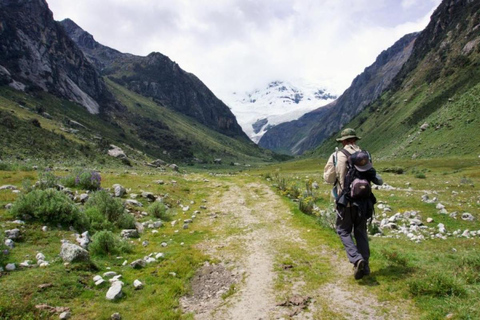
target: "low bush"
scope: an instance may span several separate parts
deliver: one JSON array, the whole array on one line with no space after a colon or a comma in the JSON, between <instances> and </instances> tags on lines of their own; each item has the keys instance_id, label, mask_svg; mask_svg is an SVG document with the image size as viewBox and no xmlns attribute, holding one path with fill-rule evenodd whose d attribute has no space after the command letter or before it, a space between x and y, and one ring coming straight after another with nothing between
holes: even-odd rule
<instances>
[{"instance_id":1,"label":"low bush","mask_svg":"<svg viewBox=\"0 0 480 320\"><path fill-rule=\"evenodd\" d=\"M151 215L162 220L169 221L171 218L170 214L168 213L167 208L163 203L156 201L147 208L147 212Z\"/></svg>"},{"instance_id":2,"label":"low bush","mask_svg":"<svg viewBox=\"0 0 480 320\"><path fill-rule=\"evenodd\" d=\"M101 176L97 171L92 171L76 170L73 174L66 177L61 180L63 184L68 187L78 187L86 190L95 191L101 189Z\"/></svg>"},{"instance_id":3,"label":"low bush","mask_svg":"<svg viewBox=\"0 0 480 320\"><path fill-rule=\"evenodd\" d=\"M100 190L91 194L88 200L85 205L85 209L93 208L97 209L107 220L115 224L125 212L125 208L121 200L112 197L109 193L104 190Z\"/></svg>"},{"instance_id":4,"label":"low bush","mask_svg":"<svg viewBox=\"0 0 480 320\"><path fill-rule=\"evenodd\" d=\"M44 190L34 190L28 193L21 195L14 203L11 209L11 213L17 217L23 219L30 217L35 220L45 223L67 225L73 225L78 231L88 229L88 223L85 214L81 212L71 199L65 193L52 189L48 189Z\"/></svg>"},{"instance_id":5,"label":"low bush","mask_svg":"<svg viewBox=\"0 0 480 320\"><path fill-rule=\"evenodd\" d=\"M116 222L117 227L121 229L134 229L135 227L135 220L134 216L127 212L124 212L118 219Z\"/></svg>"},{"instance_id":6,"label":"low bush","mask_svg":"<svg viewBox=\"0 0 480 320\"><path fill-rule=\"evenodd\" d=\"M39 173L39 180L35 187L39 189L44 190L51 188L57 188L59 179L57 176L55 176L53 172L51 172L48 168L44 171Z\"/></svg>"},{"instance_id":7,"label":"low bush","mask_svg":"<svg viewBox=\"0 0 480 320\"><path fill-rule=\"evenodd\" d=\"M114 233L108 230L107 230L97 232L92 238L92 241L89 246L89 252L93 255L102 256L112 254L118 254L124 252L131 252L131 247L128 242L115 235Z\"/></svg>"},{"instance_id":8,"label":"low bush","mask_svg":"<svg viewBox=\"0 0 480 320\"><path fill-rule=\"evenodd\" d=\"M3 267L7 262L9 252L9 248L3 243L5 243L5 239L2 231L0 234L0 266L2 266Z\"/></svg>"},{"instance_id":9,"label":"low bush","mask_svg":"<svg viewBox=\"0 0 480 320\"><path fill-rule=\"evenodd\" d=\"M99 211L96 207L91 207L87 209L86 208L85 213L90 223L90 230L93 234L94 233L98 231L106 230L113 231L114 229L114 224L106 219L106 218L103 213Z\"/></svg>"},{"instance_id":10,"label":"low bush","mask_svg":"<svg viewBox=\"0 0 480 320\"><path fill-rule=\"evenodd\" d=\"M304 213L309 215L313 215L314 213L314 208L315 200L313 197L309 196L308 196L304 198L300 198L299 203L299 207L300 211Z\"/></svg>"}]
</instances>

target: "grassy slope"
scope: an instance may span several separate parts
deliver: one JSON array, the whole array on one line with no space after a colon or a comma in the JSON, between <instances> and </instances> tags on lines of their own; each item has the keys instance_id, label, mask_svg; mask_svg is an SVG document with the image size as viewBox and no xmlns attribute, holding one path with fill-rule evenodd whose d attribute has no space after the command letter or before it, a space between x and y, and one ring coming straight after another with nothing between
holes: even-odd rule
<instances>
[{"instance_id":1,"label":"grassy slope","mask_svg":"<svg viewBox=\"0 0 480 320\"><path fill-rule=\"evenodd\" d=\"M196 122L190 118L158 105L150 99L134 93L117 84L110 80L106 79L107 84L118 100L128 108L130 112L154 120L160 120L166 124L176 135L180 139L185 139L192 143L192 150L196 157L207 161L211 161L215 158L221 158L227 162L255 162L269 160L273 153L262 150L249 141L241 141L228 137L206 127Z\"/></svg>"},{"instance_id":2,"label":"grassy slope","mask_svg":"<svg viewBox=\"0 0 480 320\"><path fill-rule=\"evenodd\" d=\"M0 87L0 135L6 143L1 145L0 156L4 159L36 159L40 162L53 162L61 160L69 166L91 164L100 165L105 163L121 165L120 161L110 159L106 154L109 145L114 144L122 147L133 164L145 163L150 158L160 158L170 163L175 162L181 165L192 161L193 156L205 162L211 162L216 158L221 158L226 165L233 162L254 164L272 160L273 154L269 151L263 151L250 141L241 141L225 136L207 128L191 119L173 111L160 107L149 99L135 94L112 82L108 81L110 88L128 109L129 114L116 114L111 118L89 114L84 108L74 103L59 99L43 92L27 94L4 87ZM85 128L73 127L67 123L69 118L82 124ZM36 111L40 109L51 115L52 119L44 118ZM72 128L79 131L76 133L64 132L60 128ZM32 119L38 119L40 127L32 125Z\"/></svg>"}]
</instances>

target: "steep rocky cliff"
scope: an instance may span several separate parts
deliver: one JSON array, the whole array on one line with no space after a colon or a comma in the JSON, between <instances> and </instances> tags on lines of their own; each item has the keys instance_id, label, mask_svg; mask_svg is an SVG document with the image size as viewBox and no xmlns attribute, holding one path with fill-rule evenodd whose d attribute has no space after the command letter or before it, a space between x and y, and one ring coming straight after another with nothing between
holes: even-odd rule
<instances>
[{"instance_id":1,"label":"steep rocky cliff","mask_svg":"<svg viewBox=\"0 0 480 320\"><path fill-rule=\"evenodd\" d=\"M230 109L209 90L196 76L181 69L178 64L172 61L166 56L158 52L154 52L145 57L122 53L100 44L94 40L93 36L83 30L71 20L63 20L62 24L69 35L77 44L102 75L106 76L129 89L144 96L151 97L159 104L191 117L210 128L226 135L243 139L248 139L242 130Z\"/></svg>"},{"instance_id":2,"label":"steep rocky cliff","mask_svg":"<svg viewBox=\"0 0 480 320\"><path fill-rule=\"evenodd\" d=\"M349 88L335 102L304 115L300 119L271 128L262 138L258 144L262 147L287 154L301 154L307 150L315 148L331 135L336 132L363 110L366 106L377 98L391 83L411 54L418 32L404 36L391 47L380 54L372 65L366 68L363 73L356 77Z\"/></svg>"},{"instance_id":3,"label":"steep rocky cliff","mask_svg":"<svg viewBox=\"0 0 480 320\"><path fill-rule=\"evenodd\" d=\"M103 107L114 104L112 95L107 91L104 83L93 66L86 59L81 51L67 35L59 24L53 20L53 16L45 0L0 0L0 83L7 84L19 90L43 90L74 101L84 106L90 113L95 114L99 113Z\"/></svg>"}]
</instances>

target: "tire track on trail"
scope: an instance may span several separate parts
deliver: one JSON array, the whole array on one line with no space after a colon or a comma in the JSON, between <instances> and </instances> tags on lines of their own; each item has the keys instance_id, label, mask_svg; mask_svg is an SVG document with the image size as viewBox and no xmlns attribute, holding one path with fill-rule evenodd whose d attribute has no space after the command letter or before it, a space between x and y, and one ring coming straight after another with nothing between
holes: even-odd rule
<instances>
[{"instance_id":1,"label":"tire track on trail","mask_svg":"<svg viewBox=\"0 0 480 320\"><path fill-rule=\"evenodd\" d=\"M181 300L182 308L185 313L191 312L197 320L213 319L217 320L302 319L409 319L408 313L397 312L397 307L391 303L378 301L377 297L362 286L349 284L350 266L329 249L320 243L311 244L302 237L303 232L310 232L294 227L292 221L293 216L289 208L276 193L263 183L246 182L239 176L235 183L214 181L216 190L209 200L210 214L200 222L212 230L213 237L204 241L199 245L200 249L220 263L214 264L207 264L198 272L192 283L193 294ZM286 289L280 290L275 287L279 270L278 258L286 255L281 248L280 243L288 243L299 249L315 253L315 259L324 262L326 266L322 273L334 272L340 275L328 278L327 282L307 285L301 276L290 278ZM289 305L281 307L278 302L281 297L302 296L309 297L307 308Z\"/></svg>"}]
</instances>

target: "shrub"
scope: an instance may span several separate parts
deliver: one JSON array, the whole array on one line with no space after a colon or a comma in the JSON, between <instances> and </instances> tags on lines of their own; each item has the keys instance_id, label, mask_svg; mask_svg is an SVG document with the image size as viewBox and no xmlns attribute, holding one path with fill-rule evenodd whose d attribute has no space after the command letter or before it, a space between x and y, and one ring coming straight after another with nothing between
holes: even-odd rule
<instances>
[{"instance_id":1,"label":"shrub","mask_svg":"<svg viewBox=\"0 0 480 320\"><path fill-rule=\"evenodd\" d=\"M114 224L106 219L106 218L103 213L102 213L95 207L91 207L87 209L86 208L85 212L90 224L90 229L93 233L97 231L106 230L114 231Z\"/></svg>"},{"instance_id":2,"label":"shrub","mask_svg":"<svg viewBox=\"0 0 480 320\"><path fill-rule=\"evenodd\" d=\"M89 246L89 250L92 255L96 255L100 256L112 254L117 254L123 252L130 252L131 248L129 244L124 240L121 239L110 231L107 230L97 232L92 238L92 241Z\"/></svg>"},{"instance_id":3,"label":"shrub","mask_svg":"<svg viewBox=\"0 0 480 320\"><path fill-rule=\"evenodd\" d=\"M149 214L162 220L166 220L167 221L171 219L171 215L167 213L167 207L163 203L156 201L147 208L147 211Z\"/></svg>"},{"instance_id":4,"label":"shrub","mask_svg":"<svg viewBox=\"0 0 480 320\"><path fill-rule=\"evenodd\" d=\"M26 194L22 194L14 203L11 210L11 213L20 218L24 219L25 216L30 216L35 220L47 223L67 225L72 225L79 230L83 230L88 227L85 216L68 196L62 192L52 189L48 189L44 190L34 190Z\"/></svg>"},{"instance_id":5,"label":"shrub","mask_svg":"<svg viewBox=\"0 0 480 320\"><path fill-rule=\"evenodd\" d=\"M88 190L95 191L100 189L101 185L101 176L98 172L94 171L90 171L76 170L73 174L62 179L62 182L68 187L79 187L83 189Z\"/></svg>"},{"instance_id":6,"label":"shrub","mask_svg":"<svg viewBox=\"0 0 480 320\"><path fill-rule=\"evenodd\" d=\"M36 185L37 188L44 190L51 188L57 188L59 178L54 175L49 169L46 169L46 170L40 173L39 174L39 180L37 184Z\"/></svg>"},{"instance_id":7,"label":"shrub","mask_svg":"<svg viewBox=\"0 0 480 320\"><path fill-rule=\"evenodd\" d=\"M335 230L336 228L336 223L337 215L336 210L333 204L332 204L326 209L328 210L322 210L318 215L318 220L317 222L322 226L326 228Z\"/></svg>"},{"instance_id":8,"label":"shrub","mask_svg":"<svg viewBox=\"0 0 480 320\"><path fill-rule=\"evenodd\" d=\"M104 190L100 190L91 194L88 200L85 205L86 209L92 208L96 208L107 220L113 223L116 223L125 211L124 205L120 199L113 198L109 193Z\"/></svg>"},{"instance_id":9,"label":"shrub","mask_svg":"<svg viewBox=\"0 0 480 320\"><path fill-rule=\"evenodd\" d=\"M0 266L4 266L6 264L9 252L9 248L4 244L5 242L5 241L3 233L2 231L0 234Z\"/></svg>"},{"instance_id":10,"label":"shrub","mask_svg":"<svg viewBox=\"0 0 480 320\"><path fill-rule=\"evenodd\" d=\"M306 214L311 215L313 214L314 205L315 203L315 199L312 197L308 196L304 198L301 198L299 202L299 207L300 211Z\"/></svg>"},{"instance_id":11,"label":"shrub","mask_svg":"<svg viewBox=\"0 0 480 320\"><path fill-rule=\"evenodd\" d=\"M134 229L135 227L135 220L134 216L127 212L124 212L118 219L116 223L117 227L123 229Z\"/></svg>"}]
</instances>

